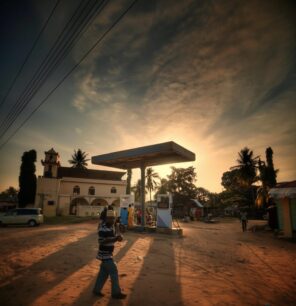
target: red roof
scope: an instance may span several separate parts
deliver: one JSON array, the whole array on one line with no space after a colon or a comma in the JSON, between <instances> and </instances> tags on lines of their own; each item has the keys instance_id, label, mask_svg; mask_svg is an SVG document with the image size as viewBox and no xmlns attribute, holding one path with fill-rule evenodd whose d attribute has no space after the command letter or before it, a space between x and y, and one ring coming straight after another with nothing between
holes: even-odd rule
<instances>
[{"instance_id":1,"label":"red roof","mask_svg":"<svg viewBox=\"0 0 296 306\"><path fill-rule=\"evenodd\" d=\"M59 178L68 177L78 178L93 179L110 180L121 181L122 176L125 175L125 172L110 171L104 170L85 169L69 167L58 167L58 173L57 177Z\"/></svg>"}]
</instances>

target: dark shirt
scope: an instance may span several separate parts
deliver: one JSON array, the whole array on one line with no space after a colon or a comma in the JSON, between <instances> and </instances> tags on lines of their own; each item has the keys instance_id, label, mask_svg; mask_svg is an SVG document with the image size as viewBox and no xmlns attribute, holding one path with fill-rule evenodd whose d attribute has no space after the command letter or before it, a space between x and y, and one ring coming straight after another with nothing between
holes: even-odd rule
<instances>
[{"instance_id":1,"label":"dark shirt","mask_svg":"<svg viewBox=\"0 0 296 306\"><path fill-rule=\"evenodd\" d=\"M100 215L100 220L105 221L106 219L107 209L104 209Z\"/></svg>"},{"instance_id":2,"label":"dark shirt","mask_svg":"<svg viewBox=\"0 0 296 306\"><path fill-rule=\"evenodd\" d=\"M100 260L106 260L111 259L113 258L114 244L117 240L113 227L109 227L103 222L100 226L98 232L99 251L96 258Z\"/></svg>"}]
</instances>

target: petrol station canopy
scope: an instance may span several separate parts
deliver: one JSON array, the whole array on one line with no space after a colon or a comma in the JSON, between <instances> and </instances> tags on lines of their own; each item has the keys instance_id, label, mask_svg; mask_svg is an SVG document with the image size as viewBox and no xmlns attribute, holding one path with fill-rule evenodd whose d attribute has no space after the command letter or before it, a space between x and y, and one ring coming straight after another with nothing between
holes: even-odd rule
<instances>
[{"instance_id":1,"label":"petrol station canopy","mask_svg":"<svg viewBox=\"0 0 296 306\"><path fill-rule=\"evenodd\" d=\"M172 163L183 162L195 161L195 154L172 141L163 143L136 148L95 156L91 158L92 163L94 164L112 167L124 169L141 168Z\"/></svg>"}]
</instances>

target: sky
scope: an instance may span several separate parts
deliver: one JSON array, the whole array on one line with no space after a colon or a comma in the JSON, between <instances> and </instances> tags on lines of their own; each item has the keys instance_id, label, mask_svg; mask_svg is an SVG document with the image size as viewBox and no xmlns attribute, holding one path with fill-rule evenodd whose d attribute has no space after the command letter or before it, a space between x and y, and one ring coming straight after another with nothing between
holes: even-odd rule
<instances>
[{"instance_id":1,"label":"sky","mask_svg":"<svg viewBox=\"0 0 296 306\"><path fill-rule=\"evenodd\" d=\"M80 148L91 156L170 141L175 142L196 154L196 161L192 162L153 167L163 178L171 172L170 167L195 167L197 175L197 185L214 192L222 191L221 180L222 174L237 163L238 153L242 148L247 147L264 160L266 147L273 147L275 168L279 169L278 181L296 180L296 10L295 1L282 0L242 1L175 1L171 0L153 1L139 0L51 96L11 138L14 132L71 68L78 63L83 56L129 5L132 1L114 1L110 0L58 68L47 80L0 141L0 145L5 143L0 150L0 191L12 186L17 187L22 153L35 148L37 152L36 175L44 174L40 160L44 158L44 152L52 148L59 152L62 166L71 166L68 162L75 149ZM33 1L4 0L0 5L0 35L1 39L0 56L0 100L4 98L16 75L55 4L53 0ZM60 33L79 5L79 0L61 0L10 93L0 109L0 124L2 124ZM134 169L133 174L133 184L139 177L139 169ZM89 169L106 169L89 162Z\"/></svg>"}]
</instances>

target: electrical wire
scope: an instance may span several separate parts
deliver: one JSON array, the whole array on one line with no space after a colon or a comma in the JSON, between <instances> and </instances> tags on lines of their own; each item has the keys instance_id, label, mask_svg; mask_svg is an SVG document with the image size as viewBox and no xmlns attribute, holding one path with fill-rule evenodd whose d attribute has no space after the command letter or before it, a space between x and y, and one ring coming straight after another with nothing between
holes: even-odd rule
<instances>
[{"instance_id":1,"label":"electrical wire","mask_svg":"<svg viewBox=\"0 0 296 306\"><path fill-rule=\"evenodd\" d=\"M100 2L89 0L82 8L81 5L86 2L82 0L78 6L75 12L62 31L47 55L22 93L14 107L1 125L0 128L1 132L0 139L7 132L11 125L15 122L17 118L32 99L41 87L58 66L59 64L71 50L89 25L95 16L102 11L108 1L103 0ZM84 15L84 12L92 1L94 2ZM66 37L70 32L70 36ZM73 24L71 23L74 18Z\"/></svg>"},{"instance_id":2,"label":"electrical wire","mask_svg":"<svg viewBox=\"0 0 296 306\"><path fill-rule=\"evenodd\" d=\"M128 7L115 21L94 44L81 58L64 76L58 83L48 94L27 117L22 123L9 137L5 142L0 145L0 151L9 141L25 124L34 114L48 99L61 85L72 73L99 44L107 35L120 21L130 10L138 1L139 0L134 0Z\"/></svg>"},{"instance_id":3,"label":"electrical wire","mask_svg":"<svg viewBox=\"0 0 296 306\"><path fill-rule=\"evenodd\" d=\"M17 73L11 84L2 100L0 104L0 108L2 107L10 93L16 82L24 67L28 61L39 40L41 36L45 30L48 24L56 9L60 2L60 0L57 0L57 1L40 31L35 40L25 59Z\"/></svg>"}]
</instances>

